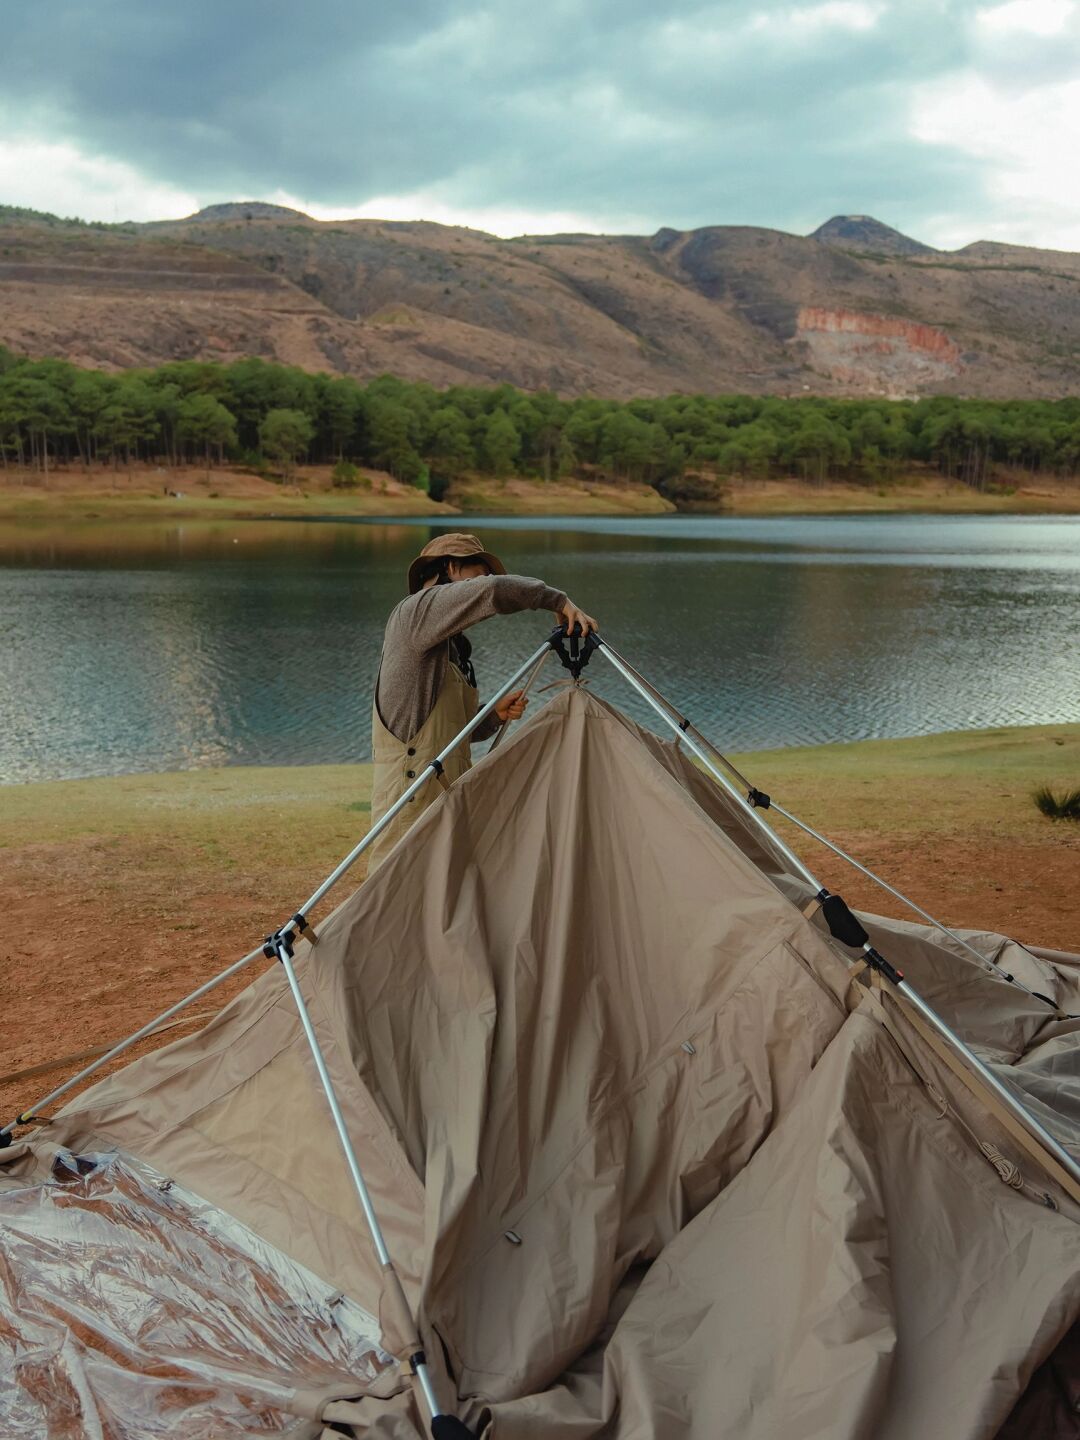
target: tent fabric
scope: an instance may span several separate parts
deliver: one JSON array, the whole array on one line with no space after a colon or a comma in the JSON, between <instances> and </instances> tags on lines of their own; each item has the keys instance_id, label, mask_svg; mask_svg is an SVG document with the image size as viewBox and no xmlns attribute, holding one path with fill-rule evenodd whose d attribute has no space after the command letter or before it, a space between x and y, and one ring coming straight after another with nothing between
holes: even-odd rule
<instances>
[{"instance_id":1,"label":"tent fabric","mask_svg":"<svg viewBox=\"0 0 1080 1440\"><path fill-rule=\"evenodd\" d=\"M575 1419L574 1437L599 1436L610 1423L622 1435L770 1440L780 1435L900 1437L994 1435L1038 1362L1066 1329L1075 1305L1075 1221L1058 1214L1044 1215L972 1157L895 1049L880 1044L880 1028L870 1014L858 1013L847 1024L807 1083L798 1108L783 1120L750 1165L670 1244L648 1272L605 1349L603 1382L574 1408L564 1393L562 1423ZM514 1402L495 1408L496 1434L523 1438L542 1433L528 1418L519 1426Z\"/></svg>"},{"instance_id":2,"label":"tent fabric","mask_svg":"<svg viewBox=\"0 0 1080 1440\"><path fill-rule=\"evenodd\" d=\"M441 1386L496 1436L670 1436L991 1437L1080 1313L1080 1212L929 1050L892 1001L850 981L850 958L800 906L806 887L749 817L682 755L585 690L563 693L440 798L297 954L302 987L380 1220ZM203 1030L133 1064L70 1103L30 1148L43 1159L56 1147L129 1150L228 1213L375 1315L382 1283L282 974L261 977ZM979 965L963 948L927 928L865 916L876 943L1001 1075L1052 1118L1055 1135L1080 1150L1076 1024ZM969 936L978 951L1063 1004L1073 998L1076 971L994 936ZM415 1435L422 1427L404 1395L353 1403L358 1434Z\"/></svg>"}]
</instances>

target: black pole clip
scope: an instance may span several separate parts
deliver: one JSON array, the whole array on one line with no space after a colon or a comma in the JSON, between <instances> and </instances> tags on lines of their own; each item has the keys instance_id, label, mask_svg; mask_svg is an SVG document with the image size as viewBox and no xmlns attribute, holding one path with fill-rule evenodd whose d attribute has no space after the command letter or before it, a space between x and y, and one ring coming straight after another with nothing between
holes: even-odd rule
<instances>
[{"instance_id":1,"label":"black pole clip","mask_svg":"<svg viewBox=\"0 0 1080 1440\"><path fill-rule=\"evenodd\" d=\"M600 639L593 631L582 638L580 625L575 624L572 631L568 633L565 626L556 627L549 639L549 644L565 668L569 670L575 682L579 680L582 671L588 663L592 655L600 646Z\"/></svg>"},{"instance_id":2,"label":"black pole clip","mask_svg":"<svg viewBox=\"0 0 1080 1440\"><path fill-rule=\"evenodd\" d=\"M869 942L869 935L842 897L824 890L818 896L823 916L833 937L853 949L863 949Z\"/></svg>"},{"instance_id":3,"label":"black pole clip","mask_svg":"<svg viewBox=\"0 0 1080 1440\"><path fill-rule=\"evenodd\" d=\"M893 984L899 986L904 978L903 972L895 967L871 946L867 946L864 951L867 960L870 966L882 974Z\"/></svg>"},{"instance_id":4,"label":"black pole clip","mask_svg":"<svg viewBox=\"0 0 1080 1440\"><path fill-rule=\"evenodd\" d=\"M432 1440L476 1440L475 1432L468 1427L459 1418L445 1414L440 1414L433 1417L431 1421L431 1430Z\"/></svg>"},{"instance_id":5,"label":"black pole clip","mask_svg":"<svg viewBox=\"0 0 1080 1440\"><path fill-rule=\"evenodd\" d=\"M296 912L287 923L272 934L266 937L262 948L264 955L271 959L280 959L279 947L284 950L290 961L294 955L294 946L296 939L304 937L309 928L309 923L302 913ZM305 937L314 943L314 935Z\"/></svg>"},{"instance_id":6,"label":"black pole clip","mask_svg":"<svg viewBox=\"0 0 1080 1440\"><path fill-rule=\"evenodd\" d=\"M12 1123L12 1127L34 1124L47 1125L51 1123L48 1118L36 1115L31 1110L17 1115ZM11 1130L0 1132L0 1149L7 1148L14 1144Z\"/></svg>"},{"instance_id":7,"label":"black pole clip","mask_svg":"<svg viewBox=\"0 0 1080 1440\"><path fill-rule=\"evenodd\" d=\"M751 807L758 808L769 809L771 804L771 799L770 795L752 786L749 790L747 799Z\"/></svg>"},{"instance_id":8,"label":"black pole clip","mask_svg":"<svg viewBox=\"0 0 1080 1440\"><path fill-rule=\"evenodd\" d=\"M816 898L820 904L821 911L831 934L837 940L853 949L861 950L870 966L885 976L893 984L898 985L904 980L903 972L897 969L871 945L868 933L842 897L821 889Z\"/></svg>"}]
</instances>

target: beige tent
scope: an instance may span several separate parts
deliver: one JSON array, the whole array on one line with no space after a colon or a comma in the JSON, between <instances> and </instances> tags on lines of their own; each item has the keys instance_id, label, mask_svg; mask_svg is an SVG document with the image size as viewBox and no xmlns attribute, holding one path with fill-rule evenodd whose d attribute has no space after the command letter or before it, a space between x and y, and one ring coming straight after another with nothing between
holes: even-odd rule
<instances>
[{"instance_id":1,"label":"beige tent","mask_svg":"<svg viewBox=\"0 0 1080 1440\"><path fill-rule=\"evenodd\" d=\"M1075 1183L898 994L827 933L806 886L751 818L680 753L584 690L567 689L433 805L378 870L297 948L297 970L326 1064L444 1407L495 1440L697 1440L954 1440L1058 1433L1051 1372L1080 1310L1080 1211ZM275 966L202 1029L101 1082L0 1157L0 1217L10 1241L0 1273L0 1339L13 1357L12 1411L50 1435L327 1434L334 1420L350 1433L416 1439L427 1422L393 1357L408 1348L349 1179L282 968ZM1080 1148L1080 967L1077 957L1043 957L994 935L965 932L962 945L927 928L863 915L873 940L1073 1157ZM63 1252L68 1225L111 1218L134 1267L104 1361L86 1303L45 1298L51 1266L82 1272ZM192 1304L213 1322L189 1319L155 1244L170 1187L192 1200L199 1252ZM318 1332L318 1344L277 1330L291 1304ZM142 1410L127 1395L140 1364L155 1377ZM64 1417L49 1411L50 1376L63 1375ZM198 1428L216 1403L219 1428ZM113 1315L107 1284L94 1302ZM188 1263L173 1235L172 1266Z\"/></svg>"}]
</instances>

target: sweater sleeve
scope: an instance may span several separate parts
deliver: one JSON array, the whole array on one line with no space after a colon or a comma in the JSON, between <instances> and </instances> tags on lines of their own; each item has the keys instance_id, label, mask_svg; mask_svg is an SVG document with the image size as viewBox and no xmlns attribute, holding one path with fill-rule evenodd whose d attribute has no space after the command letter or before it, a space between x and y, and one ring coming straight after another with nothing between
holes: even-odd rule
<instances>
[{"instance_id":1,"label":"sweater sleeve","mask_svg":"<svg viewBox=\"0 0 1080 1440\"><path fill-rule=\"evenodd\" d=\"M471 742L481 742L493 737L501 727L501 722L493 710L477 727L472 734Z\"/></svg>"},{"instance_id":2,"label":"sweater sleeve","mask_svg":"<svg viewBox=\"0 0 1080 1440\"><path fill-rule=\"evenodd\" d=\"M565 605L567 596L538 579L514 575L480 577L432 586L418 593L402 611L401 617L409 644L419 653L427 652L473 625L497 614L508 614L530 609L558 611Z\"/></svg>"}]
</instances>

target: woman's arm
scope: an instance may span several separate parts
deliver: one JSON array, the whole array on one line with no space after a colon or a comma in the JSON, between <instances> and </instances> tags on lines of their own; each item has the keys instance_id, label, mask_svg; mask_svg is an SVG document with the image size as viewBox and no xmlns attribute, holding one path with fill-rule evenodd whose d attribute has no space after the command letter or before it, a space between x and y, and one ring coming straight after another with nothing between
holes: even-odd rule
<instances>
[{"instance_id":1,"label":"woman's arm","mask_svg":"<svg viewBox=\"0 0 1080 1440\"><path fill-rule=\"evenodd\" d=\"M566 595L537 579L515 575L487 576L430 586L400 606L400 620L411 647L421 653L427 652L473 625L497 614L515 613L526 610L548 610L559 614L569 602Z\"/></svg>"}]
</instances>

